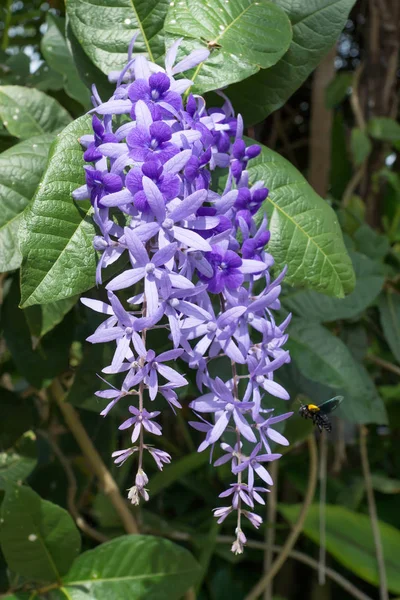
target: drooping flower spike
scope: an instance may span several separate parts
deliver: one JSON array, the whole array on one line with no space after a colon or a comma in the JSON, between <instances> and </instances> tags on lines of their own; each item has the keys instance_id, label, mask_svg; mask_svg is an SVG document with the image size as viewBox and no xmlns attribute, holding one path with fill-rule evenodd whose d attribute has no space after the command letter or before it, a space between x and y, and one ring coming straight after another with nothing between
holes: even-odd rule
<instances>
[{"instance_id":1,"label":"drooping flower spike","mask_svg":"<svg viewBox=\"0 0 400 600\"><path fill-rule=\"evenodd\" d=\"M213 511L219 523L236 512L236 539L231 550L240 554L247 540L242 530L242 516L257 528L263 520L254 512L256 504L264 504L263 495L273 483L267 468L269 462L281 456L272 452L270 443L288 445L288 440L272 426L292 416L290 412L274 416L268 405L269 395L286 400L290 397L274 376L277 369L291 359L283 347L290 317L278 326L272 313L280 308L279 297L284 271L273 281L269 270L275 261L265 248L270 236L265 216L258 217L269 191L261 180L250 184L247 164L262 152L257 144L246 148L243 138L243 122L223 93L224 107L207 109L203 98L193 94L183 97L193 82L174 76L197 65L208 57L208 50L194 52L176 64L179 40L166 52L165 69L134 53L131 43L126 68L109 76L117 84L113 96L104 102L93 89L93 135L83 136L86 184L73 193L75 200L90 199L98 232L92 244L100 254L96 276L97 285L103 284L102 270L124 257L123 270L106 284L109 304L84 297L83 304L105 316L105 320L87 340L115 345L114 357L102 372L124 374L121 390L112 386L96 393L104 401L103 416L128 397L128 415L118 429L129 430L132 446L112 453L117 466L136 455L138 464L134 483L127 496L135 504L150 497L146 488L149 479L143 469L143 452L149 452L160 471L172 457L150 444L163 434L158 411L151 411L151 403L159 394L174 411L181 408L176 391L188 384L179 367L178 359L195 371L199 397L190 404L198 420L190 423L204 438L198 449L212 451L219 442L224 453L214 464L230 463L234 482L219 495L231 504ZM169 348L158 354L148 344L147 332L154 328L162 330ZM226 169L227 177L223 193L211 189L211 171L217 167ZM224 357L232 372L224 379L209 374L212 361ZM130 308L125 306L117 296L119 290L128 290ZM223 439L227 434L235 439L231 446ZM252 449L245 454L243 441Z\"/></svg>"}]
</instances>

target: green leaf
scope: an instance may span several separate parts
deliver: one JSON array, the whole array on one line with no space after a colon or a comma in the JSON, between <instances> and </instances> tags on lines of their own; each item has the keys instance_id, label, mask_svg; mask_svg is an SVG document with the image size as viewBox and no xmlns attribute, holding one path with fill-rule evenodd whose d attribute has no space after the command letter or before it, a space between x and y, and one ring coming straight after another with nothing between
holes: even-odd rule
<instances>
[{"instance_id":1,"label":"green leaf","mask_svg":"<svg viewBox=\"0 0 400 600\"><path fill-rule=\"evenodd\" d=\"M321 325L304 320L296 318L291 323L288 345L293 360L303 375L312 381L320 383L333 389L337 395L343 395L345 399L337 413L348 421L359 423L374 423L383 424L387 422L385 407L373 383L364 367L355 361L350 352L342 341L333 335Z\"/></svg>"},{"instance_id":2,"label":"green leaf","mask_svg":"<svg viewBox=\"0 0 400 600\"><path fill-rule=\"evenodd\" d=\"M385 279L381 265L359 253L349 252L351 257L356 276L356 285L354 291L343 299L331 298L310 290L288 290L283 299L284 306L298 315L311 321L330 322L339 319L350 319L358 316L374 301L382 289Z\"/></svg>"},{"instance_id":3,"label":"green leaf","mask_svg":"<svg viewBox=\"0 0 400 600\"><path fill-rule=\"evenodd\" d=\"M3 328L4 337L15 364L20 374L24 377L34 386L40 389L45 380L53 377L69 367L69 351L73 335L73 315L67 316L56 328L41 339L39 345L37 340L32 340L26 317L25 311L18 308L19 296L18 280L14 278L10 290L5 299L1 316L1 324Z\"/></svg>"},{"instance_id":4,"label":"green leaf","mask_svg":"<svg viewBox=\"0 0 400 600\"><path fill-rule=\"evenodd\" d=\"M372 143L370 139L366 133L362 130L358 128L353 128L351 132L351 150L355 166L360 166L368 157L372 150Z\"/></svg>"},{"instance_id":5,"label":"green leaf","mask_svg":"<svg viewBox=\"0 0 400 600\"><path fill-rule=\"evenodd\" d=\"M72 308L78 300L78 296L72 296L72 297L42 305L36 305L28 307L25 311L26 318L32 337L39 341L44 335L50 331L62 321L64 317Z\"/></svg>"},{"instance_id":6,"label":"green leaf","mask_svg":"<svg viewBox=\"0 0 400 600\"><path fill-rule=\"evenodd\" d=\"M343 566L374 586L379 586L379 575L374 542L369 516L353 512L343 507L332 505L326 505L325 509L326 517L326 549ZM397 529L379 520L379 528L382 541L388 587L389 591L396 593L400 593L400 572L398 568L398 550L400 546L400 533ZM319 543L319 506L315 503L309 509L304 528L304 533L317 544ZM277 508L290 523L296 522L301 506L299 505L281 505Z\"/></svg>"},{"instance_id":7,"label":"green leaf","mask_svg":"<svg viewBox=\"0 0 400 600\"><path fill-rule=\"evenodd\" d=\"M73 600L83 597L98 600L109 598L116 600L126 600L130 598L137 600L180 600L184 594L193 584L199 575L199 566L187 550L165 539L150 536L134 535L124 535L84 553L76 560L72 568L62 582ZM74 592L80 592L81 596L76 596Z\"/></svg>"},{"instance_id":8,"label":"green leaf","mask_svg":"<svg viewBox=\"0 0 400 600\"><path fill-rule=\"evenodd\" d=\"M269 228L272 233L268 248L275 260L278 268L288 267L287 282L297 285L305 285L310 288L340 298L354 289L355 277L351 262L344 245L340 228L335 214L327 202L317 195L301 174L285 159L263 145L261 155L252 161L248 169L252 181L263 180L269 189L269 195L263 206L270 215ZM263 212L261 209L257 215L259 222L262 218Z\"/></svg>"},{"instance_id":9,"label":"green leaf","mask_svg":"<svg viewBox=\"0 0 400 600\"><path fill-rule=\"evenodd\" d=\"M74 34L89 58L103 73L107 74L116 70L121 70L126 63L128 47L133 35L139 32L135 45L135 53L145 53L151 61L158 60L164 53L163 25L168 6L170 0L121 0L117 3L113 3L108 0L69 0L67 4L67 14Z\"/></svg>"},{"instance_id":10,"label":"green leaf","mask_svg":"<svg viewBox=\"0 0 400 600\"><path fill-rule=\"evenodd\" d=\"M40 134L49 133L58 133L71 121L71 117L65 109L53 98L37 90L18 86L0 86L0 118L9 132L18 138L27 139Z\"/></svg>"},{"instance_id":11,"label":"green leaf","mask_svg":"<svg viewBox=\"0 0 400 600\"><path fill-rule=\"evenodd\" d=\"M73 33L69 19L67 20L66 27L66 39L76 67L80 77L87 87L90 88L94 82L101 98L106 99L111 97L115 89L115 84L113 85L102 71L96 67L85 52Z\"/></svg>"},{"instance_id":12,"label":"green leaf","mask_svg":"<svg viewBox=\"0 0 400 600\"><path fill-rule=\"evenodd\" d=\"M108 386L101 381L96 375L101 372L104 365L111 364L113 354L113 350L108 344L95 344L85 343L83 350L83 356L82 361L76 372L73 383L67 395L67 401L74 405L87 410L95 411L97 414L107 406L109 400L99 398L94 395L97 390L105 389ZM107 376L107 380L112 384L112 379Z\"/></svg>"},{"instance_id":13,"label":"green leaf","mask_svg":"<svg viewBox=\"0 0 400 600\"><path fill-rule=\"evenodd\" d=\"M30 456L25 456L17 453L12 450L8 452L0 452L0 489L3 490L11 483L19 483L24 481L34 469L37 463L36 459Z\"/></svg>"},{"instance_id":14,"label":"green leaf","mask_svg":"<svg viewBox=\"0 0 400 600\"><path fill-rule=\"evenodd\" d=\"M382 493L387 494L400 494L400 480L390 478L384 475L378 474L372 474L371 477L372 484L374 489Z\"/></svg>"},{"instance_id":15,"label":"green leaf","mask_svg":"<svg viewBox=\"0 0 400 600\"><path fill-rule=\"evenodd\" d=\"M0 273L19 268L22 258L20 253L18 239L18 231L24 210L32 198L46 165L50 145L54 138L51 134L44 134L19 143L0 154Z\"/></svg>"},{"instance_id":16,"label":"green leaf","mask_svg":"<svg viewBox=\"0 0 400 600\"><path fill-rule=\"evenodd\" d=\"M8 485L2 507L2 520L0 530L0 540L3 553L10 569L29 580L44 582L59 581L61 576L67 573L80 550L80 535L73 521L68 512L56 505L41 499L31 488Z\"/></svg>"},{"instance_id":17,"label":"green leaf","mask_svg":"<svg viewBox=\"0 0 400 600\"><path fill-rule=\"evenodd\" d=\"M194 91L199 94L216 89L244 79L275 64L286 52L290 44L292 35L290 22L284 11L272 3L265 0L231 0L227 3L222 0L185 0L171 3L165 22L165 31L173 37L167 37L167 44L183 36L182 50L186 53L195 49L204 48L207 44L211 51L209 58L198 66L193 73L188 75L195 84Z\"/></svg>"},{"instance_id":18,"label":"green leaf","mask_svg":"<svg viewBox=\"0 0 400 600\"><path fill-rule=\"evenodd\" d=\"M95 281L96 256L92 244L95 228L88 213L89 203L75 203L71 195L74 190L84 183L82 149L78 141L81 136L90 132L90 116L83 116L72 123L60 134L51 149L49 163L33 201L25 213L20 233L21 239L20 245L23 258L21 277L21 302L23 307L56 301L76 295L92 287Z\"/></svg>"},{"instance_id":19,"label":"green leaf","mask_svg":"<svg viewBox=\"0 0 400 600\"><path fill-rule=\"evenodd\" d=\"M386 340L396 360L400 363L400 297L389 289L384 292L380 297L378 305L381 323Z\"/></svg>"},{"instance_id":20,"label":"green leaf","mask_svg":"<svg viewBox=\"0 0 400 600\"><path fill-rule=\"evenodd\" d=\"M90 108L90 94L88 89L81 80L76 67L71 53L67 45L64 34L65 26L65 20L52 14L48 13L46 19L48 27L41 41L41 51L50 68L60 73L64 79L64 88L68 95L79 102L86 108Z\"/></svg>"},{"instance_id":21,"label":"green leaf","mask_svg":"<svg viewBox=\"0 0 400 600\"><path fill-rule=\"evenodd\" d=\"M185 476L198 469L209 461L209 457L207 452L198 453L197 451L175 461L168 468L152 477L151 481L149 483L149 493L151 497L156 495L176 481L181 479Z\"/></svg>"},{"instance_id":22,"label":"green leaf","mask_svg":"<svg viewBox=\"0 0 400 600\"><path fill-rule=\"evenodd\" d=\"M33 426L34 420L34 413L32 401L22 398L15 393L4 388L0 388L0 448L3 450L10 448L18 438Z\"/></svg>"},{"instance_id":23,"label":"green leaf","mask_svg":"<svg viewBox=\"0 0 400 600\"><path fill-rule=\"evenodd\" d=\"M356 231L353 236L355 242L359 251L374 260L379 260L385 257L391 247L388 238L384 235L380 234L364 222Z\"/></svg>"},{"instance_id":24,"label":"green leaf","mask_svg":"<svg viewBox=\"0 0 400 600\"><path fill-rule=\"evenodd\" d=\"M331 48L337 39L345 24L355 0L313 0L305 2L295 2L291 0L274 0L277 5L285 10L292 24L293 36L291 44L288 50L279 62L271 68L260 72L243 82L230 87L227 92L236 110L242 114L247 125L262 121L268 115L281 107L311 73Z\"/></svg>"},{"instance_id":25,"label":"green leaf","mask_svg":"<svg viewBox=\"0 0 400 600\"><path fill-rule=\"evenodd\" d=\"M375 117L370 120L367 125L368 133L374 138L381 141L394 142L400 141L400 124L393 119L385 117Z\"/></svg>"},{"instance_id":26,"label":"green leaf","mask_svg":"<svg viewBox=\"0 0 400 600\"><path fill-rule=\"evenodd\" d=\"M30 79L32 87L44 92L51 91L57 91L63 89L63 78L61 74L48 67L46 63L44 63L31 75L31 79Z\"/></svg>"},{"instance_id":27,"label":"green leaf","mask_svg":"<svg viewBox=\"0 0 400 600\"><path fill-rule=\"evenodd\" d=\"M325 104L328 109L332 109L342 102L346 96L352 83L353 77L352 73L345 72L341 72L336 74L336 75L326 88L325 93Z\"/></svg>"}]
</instances>

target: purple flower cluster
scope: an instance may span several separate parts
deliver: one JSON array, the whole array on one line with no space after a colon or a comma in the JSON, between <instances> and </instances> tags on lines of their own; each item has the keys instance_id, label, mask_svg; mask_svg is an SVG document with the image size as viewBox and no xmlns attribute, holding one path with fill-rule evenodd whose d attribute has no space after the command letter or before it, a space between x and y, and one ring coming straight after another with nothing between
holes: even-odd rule
<instances>
[{"instance_id":1,"label":"purple flower cluster","mask_svg":"<svg viewBox=\"0 0 400 600\"><path fill-rule=\"evenodd\" d=\"M207 110L202 96L184 95L193 82L174 76L201 63L208 51L196 51L175 65L179 41L168 50L164 69L131 52L124 71L112 75L117 84L113 96L104 103L93 90L93 135L81 137L86 162L86 185L74 191L74 199L90 199L98 232L93 245L101 255L96 274L97 285L102 283L102 271L124 254L131 264L105 285L110 303L84 298L83 303L107 318L87 340L93 343L116 342L112 363L102 371L107 374L124 373L121 390L112 386L96 394L109 401L101 414L105 416L125 396L130 397L129 416L119 427L131 430L132 447L114 452L115 464L122 464L134 453L139 457L135 483L127 495L134 505L147 498L147 475L143 470L143 451L148 451L160 470L172 457L144 442L148 434L160 437L159 411L148 411L144 405L160 394L173 410L181 408L176 390L188 384L184 376L169 364L179 358L196 371L196 381L201 395L189 404L199 420L190 424L204 435L199 452L219 442L224 453L214 464L230 463L235 482L219 496L229 499L230 504L214 510L219 523L235 510L237 514L236 539L232 551L241 553L246 540L240 523L243 515L257 528L263 520L253 511L256 504L265 504L261 494L269 490L255 485L255 474L266 486L273 483L265 465L281 456L271 452L270 442L288 446L288 440L272 427L293 413L274 416L264 405L270 395L288 401L288 393L274 378L274 372L291 358L283 348L289 317L278 326L271 312L280 308L279 297L284 271L273 281L269 273L274 260L264 249L270 237L265 216L258 226L254 218L269 193L262 180L250 185L247 163L261 152L260 146L244 146L242 117L235 117L230 101L222 94L224 106ZM149 347L146 333L154 327L163 330L172 348L158 355ZM219 193L211 189L211 173L217 166L226 170L224 189ZM212 376L212 361L225 361L226 376ZM127 310L115 293L127 289L132 310ZM232 446L225 442L232 436Z\"/></svg>"}]
</instances>

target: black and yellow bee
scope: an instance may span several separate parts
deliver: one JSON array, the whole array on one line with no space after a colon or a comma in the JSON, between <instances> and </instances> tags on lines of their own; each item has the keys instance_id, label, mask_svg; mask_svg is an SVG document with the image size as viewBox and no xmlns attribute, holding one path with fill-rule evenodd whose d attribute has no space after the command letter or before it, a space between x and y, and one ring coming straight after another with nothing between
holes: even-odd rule
<instances>
[{"instance_id":1,"label":"black and yellow bee","mask_svg":"<svg viewBox=\"0 0 400 600\"><path fill-rule=\"evenodd\" d=\"M331 424L327 416L329 414L339 406L343 400L343 396L337 396L326 401L319 405L310 404L302 405L299 410L299 415L305 418L312 419L313 423L317 426L320 432L324 429L329 432L331 432L332 428Z\"/></svg>"}]
</instances>

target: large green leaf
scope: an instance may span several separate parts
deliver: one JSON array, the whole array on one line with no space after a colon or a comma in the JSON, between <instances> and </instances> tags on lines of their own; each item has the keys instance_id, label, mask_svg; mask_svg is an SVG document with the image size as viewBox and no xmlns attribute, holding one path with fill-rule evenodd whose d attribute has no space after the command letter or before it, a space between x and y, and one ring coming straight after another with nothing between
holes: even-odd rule
<instances>
[{"instance_id":1,"label":"large green leaf","mask_svg":"<svg viewBox=\"0 0 400 600\"><path fill-rule=\"evenodd\" d=\"M28 326L32 336L37 343L44 335L56 327L63 319L66 314L70 311L77 301L77 296L72 296L72 297L42 305L37 305L31 306L24 310Z\"/></svg>"},{"instance_id":2,"label":"large green leaf","mask_svg":"<svg viewBox=\"0 0 400 600\"><path fill-rule=\"evenodd\" d=\"M194 91L201 93L217 89L231 83L237 82L273 65L283 56L289 47L292 35L290 22L284 11L271 2L264 0L197 0L185 0L171 3L165 23L165 30L168 35L168 44L174 39L183 37L182 49L187 52L204 47L208 45L211 51L209 58L198 66L190 77L195 84Z\"/></svg>"},{"instance_id":3,"label":"large green leaf","mask_svg":"<svg viewBox=\"0 0 400 600\"><path fill-rule=\"evenodd\" d=\"M378 140L392 142L396 142L400 141L400 124L393 119L385 117L376 117L371 119L368 123L368 131L371 136Z\"/></svg>"},{"instance_id":4,"label":"large green leaf","mask_svg":"<svg viewBox=\"0 0 400 600\"><path fill-rule=\"evenodd\" d=\"M30 580L48 582L59 581L61 576L67 573L73 561L80 551L80 535L71 517L65 510L58 506L42 499L31 489L27 487L8 485L2 505L0 535L1 546L9 568L25 578Z\"/></svg>"},{"instance_id":5,"label":"large green leaf","mask_svg":"<svg viewBox=\"0 0 400 600\"><path fill-rule=\"evenodd\" d=\"M104 600L108 598L115 600L126 600L130 598L137 600L179 600L195 581L199 574L199 566L187 550L165 539L149 536L131 535L117 538L83 554L76 560L67 576L62 581L71 599L86 598L93 600ZM74 594L80 592L80 596Z\"/></svg>"},{"instance_id":6,"label":"large green leaf","mask_svg":"<svg viewBox=\"0 0 400 600\"><path fill-rule=\"evenodd\" d=\"M89 89L96 81L96 88L101 98L106 99L110 98L115 88L115 84L112 84L104 73L93 63L85 52L74 34L69 20L66 21L66 38L69 49L73 57L74 63L81 79Z\"/></svg>"},{"instance_id":7,"label":"large green leaf","mask_svg":"<svg viewBox=\"0 0 400 600\"><path fill-rule=\"evenodd\" d=\"M293 360L303 375L312 381L320 383L333 389L339 394L344 396L345 400L337 412L347 420L358 423L378 423L382 424L387 422L385 407L372 381L363 366L355 360L344 343L319 324L296 318L291 322L288 346Z\"/></svg>"},{"instance_id":8,"label":"large green leaf","mask_svg":"<svg viewBox=\"0 0 400 600\"><path fill-rule=\"evenodd\" d=\"M169 0L112 0L67 0L67 12L73 32L87 55L98 68L105 74L115 70L121 70L127 61L127 50L133 35L139 32L135 45L135 53L146 53L150 60L157 60L164 52L164 40L162 30Z\"/></svg>"},{"instance_id":9,"label":"large green leaf","mask_svg":"<svg viewBox=\"0 0 400 600\"><path fill-rule=\"evenodd\" d=\"M389 289L380 297L378 305L382 327L387 341L392 352L397 361L400 362L400 297Z\"/></svg>"},{"instance_id":10,"label":"large green leaf","mask_svg":"<svg viewBox=\"0 0 400 600\"><path fill-rule=\"evenodd\" d=\"M185 476L200 468L209 461L208 453L204 452L202 453L194 452L182 458L175 460L168 469L166 469L158 473L154 476L149 484L149 492L151 496L153 496L159 493L164 489L176 481L181 480Z\"/></svg>"},{"instance_id":11,"label":"large green leaf","mask_svg":"<svg viewBox=\"0 0 400 600\"><path fill-rule=\"evenodd\" d=\"M301 174L286 159L264 146L261 155L250 162L249 169L251 180L263 180L270 191L264 207L270 215L271 240L268 247L275 260L278 267L288 266L288 274L286 280L290 283L307 287L339 298L352 291L356 282L351 262L344 245L340 228L335 214L327 202L317 195ZM262 218L262 210L257 217Z\"/></svg>"},{"instance_id":12,"label":"large green leaf","mask_svg":"<svg viewBox=\"0 0 400 600\"><path fill-rule=\"evenodd\" d=\"M18 268L21 263L22 257L20 253L18 241L18 231L24 209L32 198L46 165L50 145L54 137L50 134L44 134L19 143L0 154L0 273Z\"/></svg>"},{"instance_id":13,"label":"large green leaf","mask_svg":"<svg viewBox=\"0 0 400 600\"><path fill-rule=\"evenodd\" d=\"M0 489L4 490L9 483L20 483L24 481L33 470L35 467L37 462L35 458L18 454L12 450L8 452L0 452Z\"/></svg>"},{"instance_id":14,"label":"large green leaf","mask_svg":"<svg viewBox=\"0 0 400 600\"><path fill-rule=\"evenodd\" d=\"M325 509L326 519L326 548L335 558L338 562L361 578L375 586L379 586L379 574L370 519L367 515L356 513L340 506L326 505ZM398 551L400 547L400 532L389 524L379 521L379 527L382 543L385 562L388 590L395 593L400 593L400 571L398 567ZM315 503L309 509L304 528L304 533L315 542L319 544L320 526L319 506ZM278 508L285 518L292 523L296 522L301 506L297 505L280 505Z\"/></svg>"},{"instance_id":15,"label":"large green leaf","mask_svg":"<svg viewBox=\"0 0 400 600\"><path fill-rule=\"evenodd\" d=\"M90 116L83 116L72 123L60 134L51 149L49 163L32 203L25 212L22 226L20 230L21 241L20 245L23 258L21 280L21 302L24 307L32 305L57 301L85 291L94 285L96 260L92 244L95 229L90 217L86 214L89 207L88 203L77 203L72 199L71 192L84 183L82 150L78 140L82 135L90 132Z\"/></svg>"},{"instance_id":16,"label":"large green leaf","mask_svg":"<svg viewBox=\"0 0 400 600\"><path fill-rule=\"evenodd\" d=\"M284 9L288 15L293 27L293 38L289 49L279 62L271 68L265 71L261 71L249 79L241 83L230 87L227 92L235 107L244 117L247 124L258 122L264 119L267 115L281 107L308 76L334 44L345 24L355 0L309 0L300 2L296 0L274 0L275 4Z\"/></svg>"},{"instance_id":17,"label":"large green leaf","mask_svg":"<svg viewBox=\"0 0 400 600\"><path fill-rule=\"evenodd\" d=\"M7 129L11 134L19 138L26 139L45 133L57 133L63 129L72 119L66 110L54 99L44 93L37 90L20 86L0 86L0 118Z\"/></svg>"},{"instance_id":18,"label":"large green leaf","mask_svg":"<svg viewBox=\"0 0 400 600\"><path fill-rule=\"evenodd\" d=\"M339 319L347 319L356 317L372 303L381 291L384 281L383 269L380 264L359 253L351 252L350 254L356 275L356 285L354 291L343 299L332 298L311 290L289 290L283 299L285 307L307 320L322 322L330 322Z\"/></svg>"},{"instance_id":19,"label":"large green leaf","mask_svg":"<svg viewBox=\"0 0 400 600\"><path fill-rule=\"evenodd\" d=\"M46 61L51 68L62 75L64 79L64 88L68 95L81 103L84 107L88 108L90 104L90 95L89 91L80 78L71 53L66 41L64 33L65 27L64 19L60 18L48 13L46 19L48 27L41 41L41 50Z\"/></svg>"},{"instance_id":20,"label":"large green leaf","mask_svg":"<svg viewBox=\"0 0 400 600\"><path fill-rule=\"evenodd\" d=\"M14 278L10 290L5 299L1 315L1 322L7 347L20 374L24 377L34 386L40 389L46 379L52 378L69 367L69 351L73 336L73 314L69 315L56 327L41 339L39 345L37 339L32 339L26 316L26 312L18 307L20 297L18 279Z\"/></svg>"},{"instance_id":21,"label":"large green leaf","mask_svg":"<svg viewBox=\"0 0 400 600\"><path fill-rule=\"evenodd\" d=\"M85 343L83 347L83 356L82 361L76 371L73 383L68 392L67 401L74 405L87 410L95 411L97 414L107 406L108 400L99 398L94 395L97 390L104 389L109 386L96 376L105 367L103 366L111 363L113 354L113 349L107 344L95 344ZM113 384L112 377L108 376L106 380Z\"/></svg>"},{"instance_id":22,"label":"large green leaf","mask_svg":"<svg viewBox=\"0 0 400 600\"><path fill-rule=\"evenodd\" d=\"M372 143L366 132L358 128L353 128L351 132L351 151L353 156L354 164L359 167L368 157L372 150Z\"/></svg>"}]
</instances>

